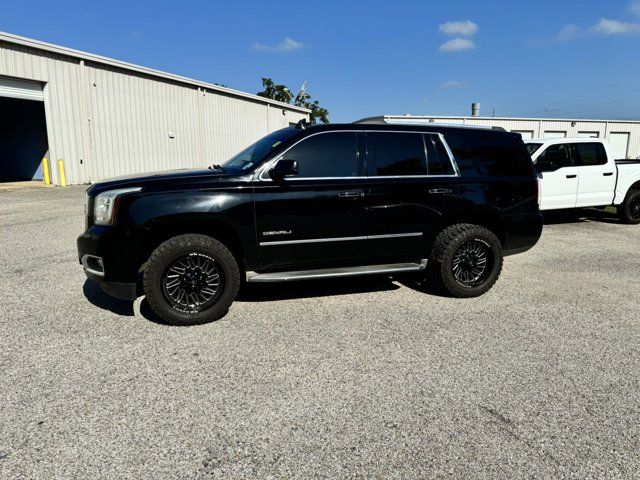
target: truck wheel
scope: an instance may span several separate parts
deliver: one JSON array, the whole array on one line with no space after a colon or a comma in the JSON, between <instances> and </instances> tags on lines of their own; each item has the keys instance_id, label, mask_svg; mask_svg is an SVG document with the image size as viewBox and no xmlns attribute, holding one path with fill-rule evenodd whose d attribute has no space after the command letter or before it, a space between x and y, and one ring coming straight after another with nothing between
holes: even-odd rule
<instances>
[{"instance_id":1,"label":"truck wheel","mask_svg":"<svg viewBox=\"0 0 640 480\"><path fill-rule=\"evenodd\" d=\"M463 298L468 298L480 296L490 290L499 277L503 263L502 247L498 238L489 230L480 226L469 224L457 224L449 227L440 232L435 241L430 261L430 269L436 280L445 291L454 297Z\"/></svg>"},{"instance_id":2,"label":"truck wheel","mask_svg":"<svg viewBox=\"0 0 640 480\"><path fill-rule=\"evenodd\" d=\"M627 195L623 204L618 207L618 214L621 221L628 224L640 224L640 190L632 190Z\"/></svg>"},{"instance_id":3,"label":"truck wheel","mask_svg":"<svg viewBox=\"0 0 640 480\"><path fill-rule=\"evenodd\" d=\"M208 236L197 234L187 234L174 237L164 242L152 253L144 273L144 289L147 301L155 313L170 325L185 326L201 324L216 320L224 316L237 295L240 283L240 275L237 261L227 247L220 242Z\"/></svg>"}]
</instances>

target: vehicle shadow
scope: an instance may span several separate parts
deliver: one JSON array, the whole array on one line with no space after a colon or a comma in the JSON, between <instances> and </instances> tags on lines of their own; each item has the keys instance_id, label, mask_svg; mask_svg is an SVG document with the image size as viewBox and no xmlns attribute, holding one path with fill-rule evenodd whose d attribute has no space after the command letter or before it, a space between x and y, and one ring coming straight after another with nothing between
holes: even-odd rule
<instances>
[{"instance_id":1,"label":"vehicle shadow","mask_svg":"<svg viewBox=\"0 0 640 480\"><path fill-rule=\"evenodd\" d=\"M394 291L404 287L423 293L436 296L446 296L436 288L434 284L414 275L403 275L395 277L383 276L369 276L346 278L314 280L267 284L243 284L235 302L247 303L275 301L308 298L316 298L349 295L363 293ZM86 298L95 306L122 316L135 317L134 301L116 299L104 293L98 284L90 279L86 279L82 289ZM150 322L164 326L169 325L154 312L144 297L140 304L140 315Z\"/></svg>"},{"instance_id":2,"label":"vehicle shadow","mask_svg":"<svg viewBox=\"0 0 640 480\"><path fill-rule=\"evenodd\" d=\"M373 292L392 291L400 288L390 277L380 276L324 279L276 283L247 283L242 286L236 301L241 302L262 302L317 297L326 297Z\"/></svg>"},{"instance_id":3,"label":"vehicle shadow","mask_svg":"<svg viewBox=\"0 0 640 480\"><path fill-rule=\"evenodd\" d=\"M606 210L588 209L583 210L549 211L543 212L544 224L547 225L566 224L571 223L583 223L591 221L606 223L615 223L619 224L620 222L616 214Z\"/></svg>"},{"instance_id":4,"label":"vehicle shadow","mask_svg":"<svg viewBox=\"0 0 640 480\"><path fill-rule=\"evenodd\" d=\"M102 309L124 316L134 316L133 300L121 300L110 296L103 292L99 284L89 279L86 279L83 288L84 295L90 303Z\"/></svg>"},{"instance_id":5,"label":"vehicle shadow","mask_svg":"<svg viewBox=\"0 0 640 480\"><path fill-rule=\"evenodd\" d=\"M414 275L412 276L409 275L397 278L398 283L399 283L405 287L420 293L443 298L453 298L448 294L433 281L426 276L422 275L418 276Z\"/></svg>"},{"instance_id":6,"label":"vehicle shadow","mask_svg":"<svg viewBox=\"0 0 640 480\"><path fill-rule=\"evenodd\" d=\"M90 279L86 279L83 288L83 292L88 301L97 307L122 316L135 317L134 300L123 300L114 298L103 292L99 284ZM143 298L140 305L140 314L146 319L154 323L161 325L167 325L164 321L153 312L146 299Z\"/></svg>"}]
</instances>

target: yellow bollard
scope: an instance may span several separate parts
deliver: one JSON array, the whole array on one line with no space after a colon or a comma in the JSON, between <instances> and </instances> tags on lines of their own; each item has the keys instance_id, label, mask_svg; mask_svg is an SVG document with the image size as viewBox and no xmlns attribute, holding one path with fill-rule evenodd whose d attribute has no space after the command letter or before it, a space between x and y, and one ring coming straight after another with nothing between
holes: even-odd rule
<instances>
[{"instance_id":1,"label":"yellow bollard","mask_svg":"<svg viewBox=\"0 0 640 480\"><path fill-rule=\"evenodd\" d=\"M58 168L59 174L60 186L65 187L67 186L65 173L64 164L62 159L58 159Z\"/></svg>"},{"instance_id":2,"label":"yellow bollard","mask_svg":"<svg viewBox=\"0 0 640 480\"><path fill-rule=\"evenodd\" d=\"M47 158L46 157L42 159L43 173L43 178L45 185L51 185L51 179L50 175L49 162Z\"/></svg>"}]
</instances>

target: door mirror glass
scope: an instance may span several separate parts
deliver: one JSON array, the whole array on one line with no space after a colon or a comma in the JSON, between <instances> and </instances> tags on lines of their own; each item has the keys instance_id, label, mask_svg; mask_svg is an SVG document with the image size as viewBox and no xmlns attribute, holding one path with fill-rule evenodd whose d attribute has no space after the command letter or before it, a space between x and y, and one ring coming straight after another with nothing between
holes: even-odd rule
<instances>
[{"instance_id":1,"label":"door mirror glass","mask_svg":"<svg viewBox=\"0 0 640 480\"><path fill-rule=\"evenodd\" d=\"M274 167L269 170L269 174L272 179L276 181L280 181L289 176L294 176L298 175L299 171L298 163L294 160L290 160L280 159L274 166Z\"/></svg>"}]
</instances>

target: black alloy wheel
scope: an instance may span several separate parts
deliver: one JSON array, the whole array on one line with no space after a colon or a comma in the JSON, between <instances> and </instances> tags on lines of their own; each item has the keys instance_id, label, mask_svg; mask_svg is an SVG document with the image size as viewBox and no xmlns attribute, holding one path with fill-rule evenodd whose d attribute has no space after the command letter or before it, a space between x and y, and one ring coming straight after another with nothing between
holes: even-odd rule
<instances>
[{"instance_id":1,"label":"black alloy wheel","mask_svg":"<svg viewBox=\"0 0 640 480\"><path fill-rule=\"evenodd\" d=\"M487 278L492 266L493 259L491 249L487 242L480 239L472 239L461 245L453 255L452 264L452 273L457 283L464 287L476 287L482 284Z\"/></svg>"},{"instance_id":2,"label":"black alloy wheel","mask_svg":"<svg viewBox=\"0 0 640 480\"><path fill-rule=\"evenodd\" d=\"M217 268L215 260L211 257L202 253L191 253L175 260L166 269L162 279L163 293L167 301L178 311L194 313L205 310L215 303L224 286L224 273Z\"/></svg>"}]
</instances>

